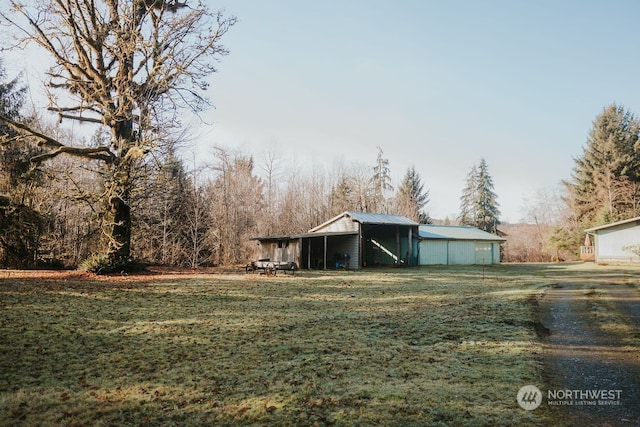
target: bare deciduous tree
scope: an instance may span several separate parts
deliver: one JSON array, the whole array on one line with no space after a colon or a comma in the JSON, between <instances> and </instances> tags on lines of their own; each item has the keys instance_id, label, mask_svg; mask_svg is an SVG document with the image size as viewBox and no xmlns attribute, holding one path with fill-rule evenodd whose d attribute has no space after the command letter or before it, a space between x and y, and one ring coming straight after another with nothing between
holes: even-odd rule
<instances>
[{"instance_id":1,"label":"bare deciduous tree","mask_svg":"<svg viewBox=\"0 0 640 427\"><path fill-rule=\"evenodd\" d=\"M215 252L217 264L232 264L240 262L245 262L250 259L253 245L249 242L249 238L256 236L258 231L256 227L259 215L263 213L264 208L263 189L262 181L254 173L254 162L251 156L236 153L221 147L215 147L216 163L213 167L216 177L207 189L210 206L208 210L210 218L209 231L209 242Z\"/></svg>"},{"instance_id":2,"label":"bare deciduous tree","mask_svg":"<svg viewBox=\"0 0 640 427\"><path fill-rule=\"evenodd\" d=\"M110 213L108 256L112 263L127 262L130 256L131 228L131 200L135 171L144 157L156 149L161 140L161 131L179 124L175 115L176 107L186 106L197 112L209 104L201 94L208 84L205 78L216 71L215 61L227 52L220 43L221 38L235 22L235 18L225 18L220 11L212 12L201 2L191 5L175 0L94 0L90 1L54 0L45 2L9 0L10 12L0 14L1 19L19 31L21 44L35 43L46 51L56 63L47 73L48 109L58 115L59 119L95 124L110 130L108 143L91 146L76 146L55 138L4 115L0 119L25 135L36 138L44 152L30 159L36 164L63 154L74 156L89 161L98 160L104 164L108 177L102 197Z\"/></svg>"},{"instance_id":3,"label":"bare deciduous tree","mask_svg":"<svg viewBox=\"0 0 640 427\"><path fill-rule=\"evenodd\" d=\"M265 202L266 206L261 219L262 232L268 234L274 232L277 227L278 220L276 210L277 202L279 195L279 180L283 173L280 164L282 160L274 149L268 148L263 154L260 168L263 173L263 180L265 184Z\"/></svg>"}]
</instances>

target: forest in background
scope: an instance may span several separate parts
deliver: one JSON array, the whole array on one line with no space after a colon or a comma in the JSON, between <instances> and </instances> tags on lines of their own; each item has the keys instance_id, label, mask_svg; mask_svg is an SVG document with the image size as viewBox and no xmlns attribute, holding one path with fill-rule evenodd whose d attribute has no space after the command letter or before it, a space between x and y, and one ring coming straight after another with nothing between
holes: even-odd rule
<instances>
[{"instance_id":1,"label":"forest in background","mask_svg":"<svg viewBox=\"0 0 640 427\"><path fill-rule=\"evenodd\" d=\"M197 113L211 104L201 94L208 84L204 79L216 71L217 63L227 52L219 42L236 20L204 7L192 9L173 1L147 3L141 0L121 5L99 2L101 9L67 0L43 13L38 4L23 8L10 0L15 9L0 15L2 21L22 30L19 42L40 44L56 61L45 88L49 103L46 108L24 102L29 89L17 76L8 76L0 66L0 265L7 267L73 267L84 265L93 270L119 268L134 261L184 267L238 264L251 260L255 244L249 237L301 233L344 211L398 213L421 223L466 224L506 236L503 261L549 261L575 258L586 228L639 215L640 167L638 149L639 120L621 105L609 105L596 117L584 147L567 179L559 188L540 193L526 206L528 225L500 225L498 198L485 159L472 167L461 190L458 218L431 219L428 214L429 190L414 166L407 169L400 183L391 182L391 166L381 147L371 154L371 163L336 164L331 168L292 166L276 152L249 153L223 146L212 147L210 164L200 167L182 151L185 132L179 119L180 108ZM93 124L97 129L91 138L79 140L50 120L46 112L56 114L59 120ZM195 28L201 28L198 37L191 37Z\"/></svg>"}]
</instances>

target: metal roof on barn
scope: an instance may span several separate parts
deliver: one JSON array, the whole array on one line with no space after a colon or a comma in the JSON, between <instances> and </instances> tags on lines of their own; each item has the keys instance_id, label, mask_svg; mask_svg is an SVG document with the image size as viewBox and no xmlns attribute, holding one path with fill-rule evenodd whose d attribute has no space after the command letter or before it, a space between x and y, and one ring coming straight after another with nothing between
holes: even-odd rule
<instances>
[{"instance_id":1,"label":"metal roof on barn","mask_svg":"<svg viewBox=\"0 0 640 427\"><path fill-rule=\"evenodd\" d=\"M372 213L362 212L346 211L323 223L309 230L310 233L320 230L326 227L327 225L346 217L350 217L353 220L362 224L391 225L416 226L419 224L401 215L394 214Z\"/></svg>"},{"instance_id":2,"label":"metal roof on barn","mask_svg":"<svg viewBox=\"0 0 640 427\"><path fill-rule=\"evenodd\" d=\"M471 226L450 226L428 225L419 225L419 237L422 239L434 239L457 240L474 240L497 241L502 241L507 240L503 238Z\"/></svg>"}]
</instances>

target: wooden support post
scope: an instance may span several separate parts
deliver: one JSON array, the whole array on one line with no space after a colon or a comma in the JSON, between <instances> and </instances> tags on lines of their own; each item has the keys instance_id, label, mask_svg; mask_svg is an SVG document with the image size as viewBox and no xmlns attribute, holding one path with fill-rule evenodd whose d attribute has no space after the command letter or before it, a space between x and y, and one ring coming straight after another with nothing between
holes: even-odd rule
<instances>
[{"instance_id":1,"label":"wooden support post","mask_svg":"<svg viewBox=\"0 0 640 427\"><path fill-rule=\"evenodd\" d=\"M327 267L327 237L325 234L324 239L324 268L326 271Z\"/></svg>"},{"instance_id":2,"label":"wooden support post","mask_svg":"<svg viewBox=\"0 0 640 427\"><path fill-rule=\"evenodd\" d=\"M409 227L408 232L408 257L407 264L410 266L414 264L412 264L413 260L413 248L412 239L413 231L411 227Z\"/></svg>"},{"instance_id":3,"label":"wooden support post","mask_svg":"<svg viewBox=\"0 0 640 427\"><path fill-rule=\"evenodd\" d=\"M359 269L365 266L365 257L364 248L363 235L361 225L359 225L358 228L358 258L357 260L358 266L357 268Z\"/></svg>"},{"instance_id":4,"label":"wooden support post","mask_svg":"<svg viewBox=\"0 0 640 427\"><path fill-rule=\"evenodd\" d=\"M402 259L401 250L401 248L400 227L396 225L396 264L400 264Z\"/></svg>"}]
</instances>

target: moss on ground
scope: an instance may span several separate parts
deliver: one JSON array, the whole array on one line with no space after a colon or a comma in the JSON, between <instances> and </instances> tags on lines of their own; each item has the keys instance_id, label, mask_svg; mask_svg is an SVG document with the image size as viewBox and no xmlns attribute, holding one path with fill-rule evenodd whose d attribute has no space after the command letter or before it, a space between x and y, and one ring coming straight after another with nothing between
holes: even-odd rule
<instances>
[{"instance_id":1,"label":"moss on ground","mask_svg":"<svg viewBox=\"0 0 640 427\"><path fill-rule=\"evenodd\" d=\"M483 277L480 268L430 268L349 272L302 272L294 276L268 277L243 273L114 280L11 278L0 279L0 425L380 425L546 425L543 415L521 410L514 398L521 385L541 383L540 346L534 326L536 320L530 297L563 270L555 266L488 266Z\"/></svg>"}]
</instances>

